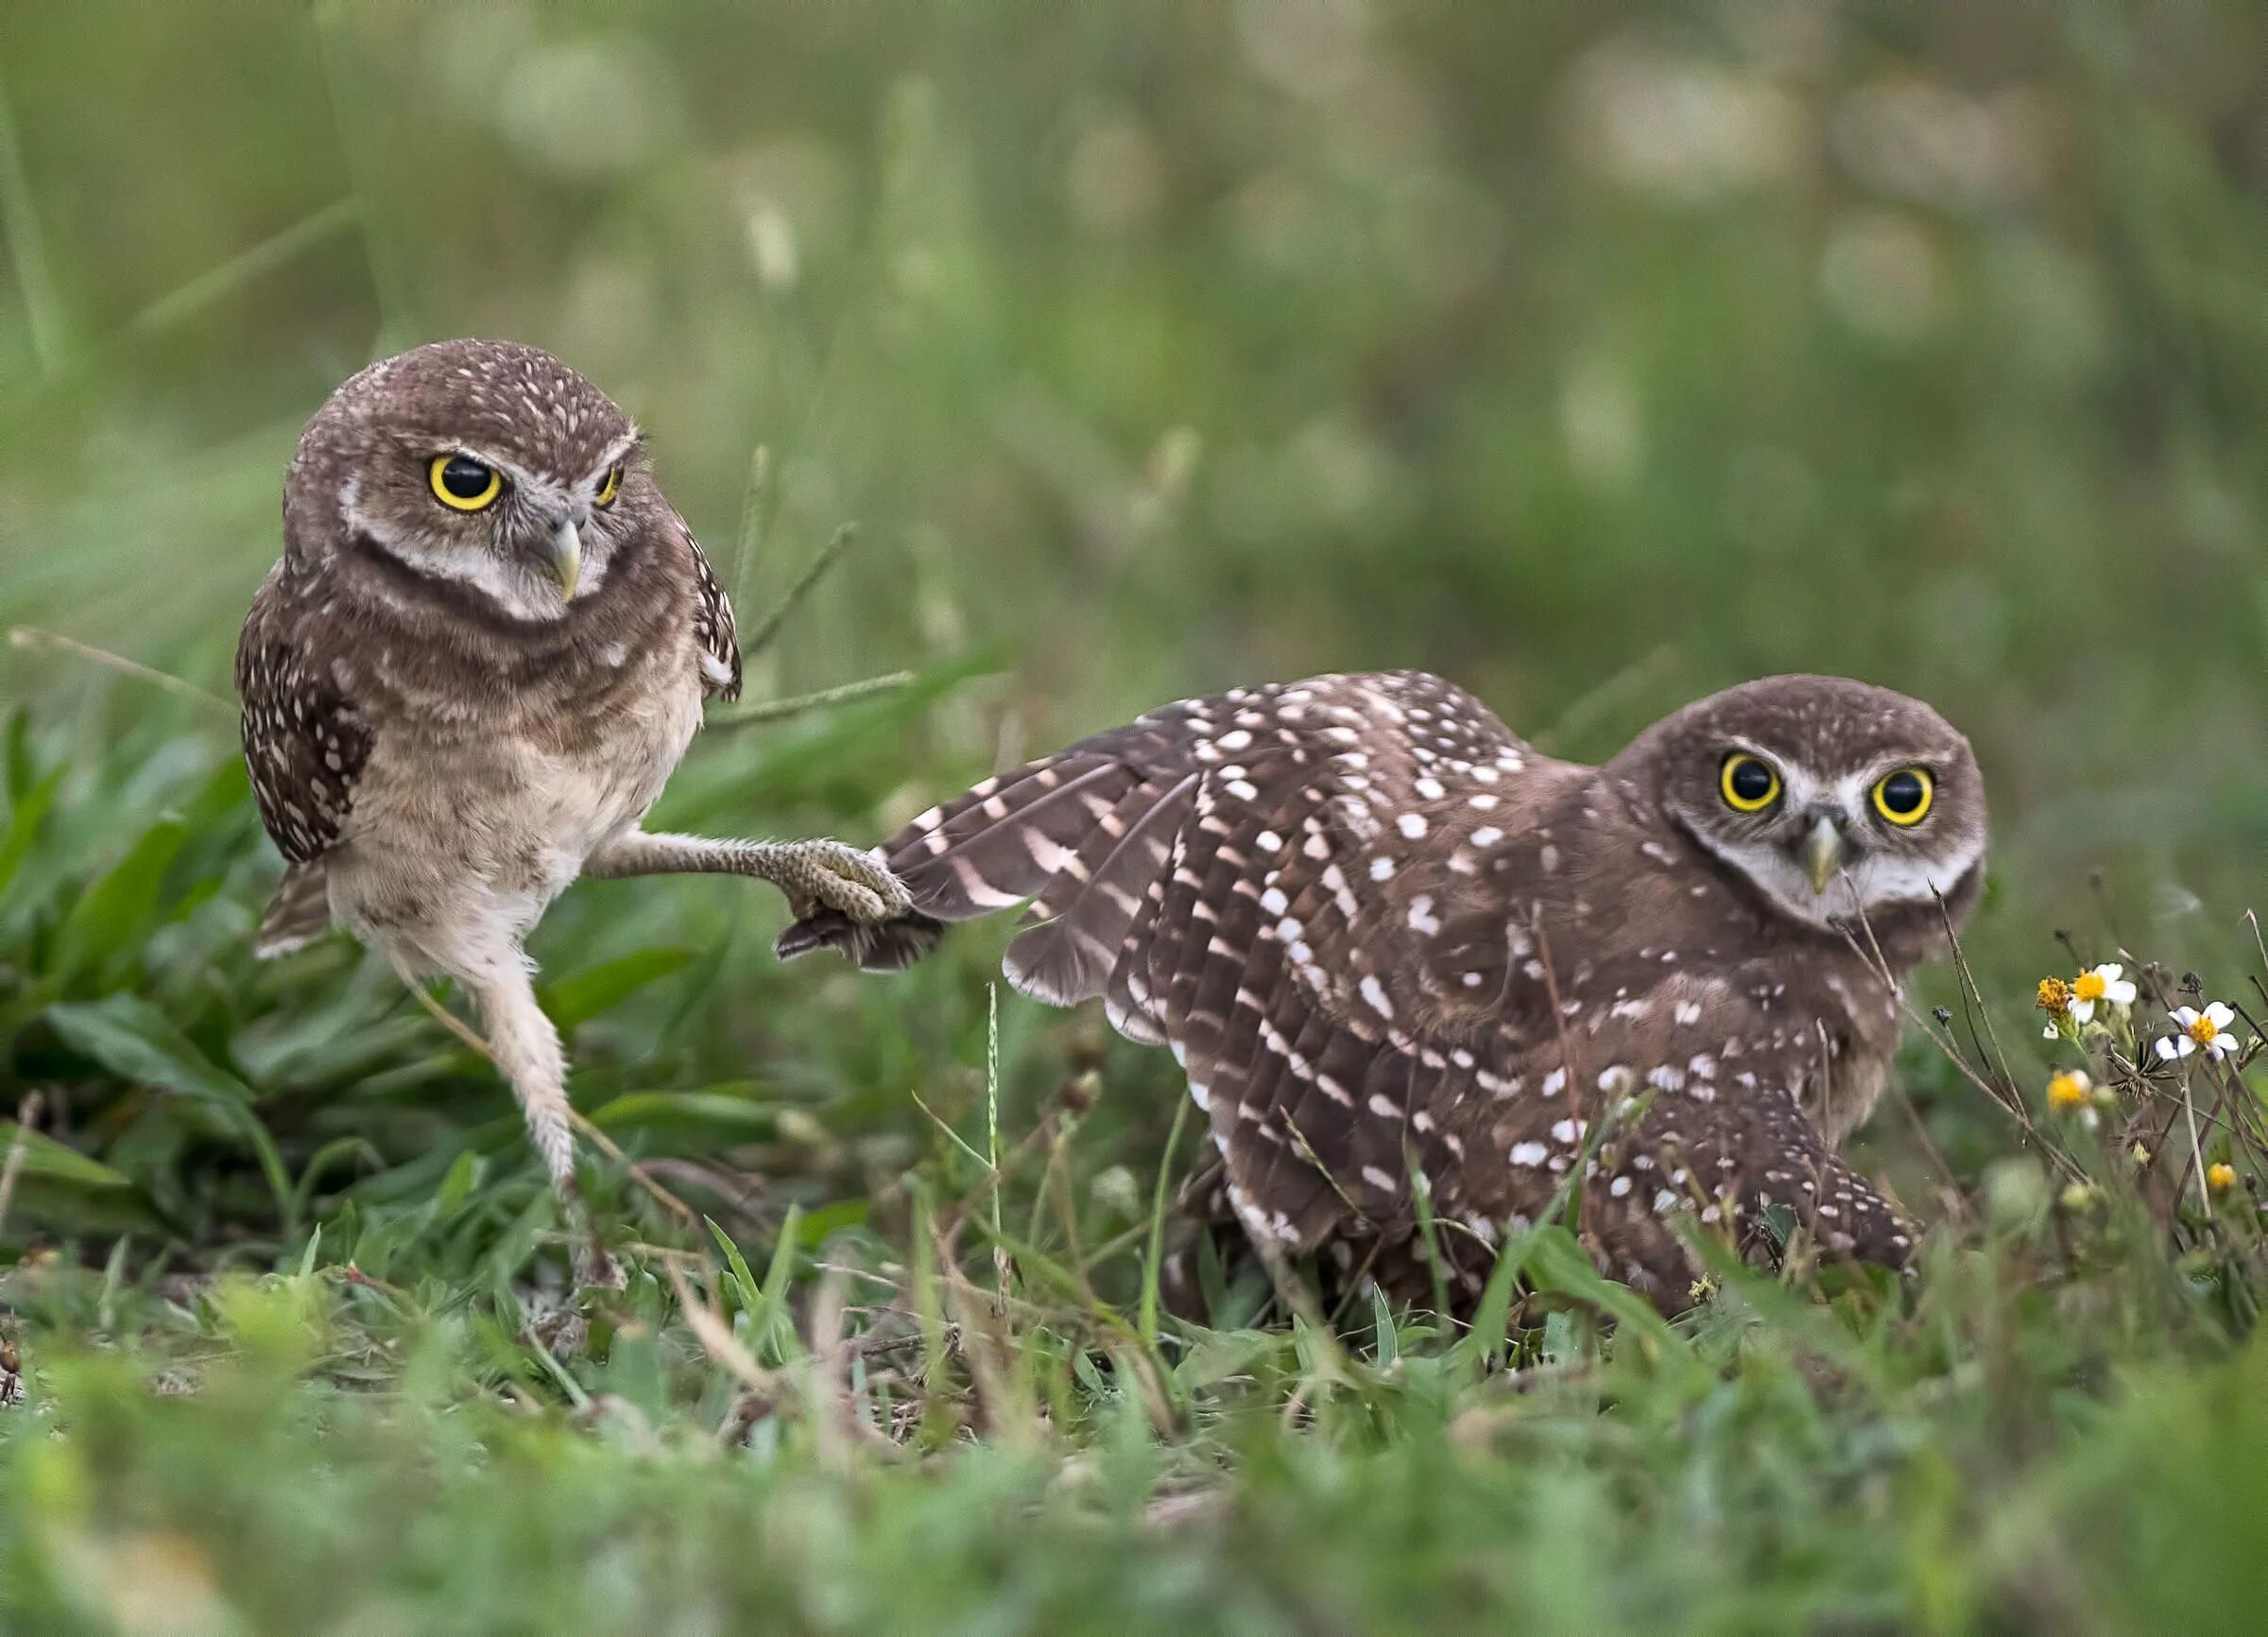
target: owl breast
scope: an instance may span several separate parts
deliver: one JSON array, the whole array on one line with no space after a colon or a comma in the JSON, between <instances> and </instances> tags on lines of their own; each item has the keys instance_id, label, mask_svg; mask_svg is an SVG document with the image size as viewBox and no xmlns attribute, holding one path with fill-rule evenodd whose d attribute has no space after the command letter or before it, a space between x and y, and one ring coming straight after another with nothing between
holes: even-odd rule
<instances>
[{"instance_id":1,"label":"owl breast","mask_svg":"<svg viewBox=\"0 0 2268 1637\"><path fill-rule=\"evenodd\" d=\"M439 666L384 666L361 684L390 696L387 729L372 749L352 824L331 866L333 910L365 936L394 933L429 947L448 944L455 924L501 924L523 936L579 873L593 850L638 821L654 803L699 725L704 688L687 626L658 640L562 654L539 676L506 690L483 691Z\"/></svg>"},{"instance_id":2,"label":"owl breast","mask_svg":"<svg viewBox=\"0 0 2268 1637\"><path fill-rule=\"evenodd\" d=\"M652 806L699 726L703 692L696 661L688 645L671 645L671 652L629 656L576 697L564 698L542 720L527 720L512 748L520 766L516 783L527 810L516 816L525 834L545 836L550 849L536 887L553 897L576 878L588 855L607 838L638 822Z\"/></svg>"}]
</instances>

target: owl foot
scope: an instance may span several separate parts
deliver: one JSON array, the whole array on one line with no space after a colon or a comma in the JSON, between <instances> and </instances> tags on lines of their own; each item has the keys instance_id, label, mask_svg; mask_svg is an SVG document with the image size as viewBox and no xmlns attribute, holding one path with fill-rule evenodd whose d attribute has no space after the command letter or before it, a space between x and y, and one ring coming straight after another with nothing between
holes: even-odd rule
<instances>
[{"instance_id":1,"label":"owl foot","mask_svg":"<svg viewBox=\"0 0 2268 1637\"><path fill-rule=\"evenodd\" d=\"M907 890L877 855L828 838L787 842L711 838L631 831L610 839L588 857L585 873L604 879L664 873L730 873L771 882L785 894L799 921L826 909L860 926L904 916L913 907Z\"/></svg>"},{"instance_id":2,"label":"owl foot","mask_svg":"<svg viewBox=\"0 0 2268 1637\"><path fill-rule=\"evenodd\" d=\"M895 875L875 855L837 841L818 839L779 845L778 872L770 876L787 896L796 918L802 921L821 909L833 910L858 925L880 923L907 913L912 907L910 896Z\"/></svg>"}]
</instances>

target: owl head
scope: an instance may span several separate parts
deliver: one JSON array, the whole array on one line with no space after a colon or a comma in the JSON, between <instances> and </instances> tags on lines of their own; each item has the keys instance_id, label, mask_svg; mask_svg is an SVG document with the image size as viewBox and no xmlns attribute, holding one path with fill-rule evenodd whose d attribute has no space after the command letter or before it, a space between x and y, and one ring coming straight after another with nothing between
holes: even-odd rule
<instances>
[{"instance_id":1,"label":"owl head","mask_svg":"<svg viewBox=\"0 0 2268 1637\"><path fill-rule=\"evenodd\" d=\"M604 587L610 567L662 501L641 458L639 431L609 398L577 373L541 349L510 342L461 339L429 344L369 366L340 386L305 429L285 483L285 538L295 552L362 553L486 614L522 621L557 621Z\"/></svg>"},{"instance_id":2,"label":"owl head","mask_svg":"<svg viewBox=\"0 0 2268 1637\"><path fill-rule=\"evenodd\" d=\"M1778 912L1820 928L1913 919L1936 924L1940 898L1956 916L1967 911L1981 883L1987 817L1981 777L1967 741L1929 706L1906 696L1846 679L1785 675L1754 681L1697 701L1650 729L1619 758L1617 771L1635 777L1672 819L1724 869L1744 879Z\"/></svg>"}]
</instances>

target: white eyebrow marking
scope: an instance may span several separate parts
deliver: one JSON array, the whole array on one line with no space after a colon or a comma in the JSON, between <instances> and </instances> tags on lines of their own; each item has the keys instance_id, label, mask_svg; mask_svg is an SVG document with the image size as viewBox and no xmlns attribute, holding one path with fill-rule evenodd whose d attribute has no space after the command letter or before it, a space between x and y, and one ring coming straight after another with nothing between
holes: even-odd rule
<instances>
[{"instance_id":1,"label":"white eyebrow marking","mask_svg":"<svg viewBox=\"0 0 2268 1637\"><path fill-rule=\"evenodd\" d=\"M604 483L607 474L619 465L627 465L629 457L643 442L643 433L633 425L627 434L610 443L596 467L574 487L578 490L589 490L593 495Z\"/></svg>"}]
</instances>

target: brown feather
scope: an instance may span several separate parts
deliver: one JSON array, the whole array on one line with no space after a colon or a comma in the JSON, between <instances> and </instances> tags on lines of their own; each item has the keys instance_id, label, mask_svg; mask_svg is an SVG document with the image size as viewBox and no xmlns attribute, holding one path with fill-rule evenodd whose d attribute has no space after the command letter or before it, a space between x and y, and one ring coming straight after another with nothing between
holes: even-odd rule
<instances>
[{"instance_id":1,"label":"brown feather","mask_svg":"<svg viewBox=\"0 0 2268 1637\"><path fill-rule=\"evenodd\" d=\"M1912 745L1960 795L1938 834L1951 857L1981 851L1983 808L1966 746L1922 705L1832 679L1779 679L1702 702L1644 734L1604 770L1540 757L1466 695L1430 676L1333 676L1174 705L1037 765L1057 774L1035 789L1029 767L938 809L887 845L927 912L959 918L1036 895L1035 924L1010 945L1009 974L1026 991L1066 1004L1102 993L1121 1033L1173 1046L1207 1110L1221 1164L1219 1196L1263 1249L1329 1249L1332 1267L1366 1270L1402 1296L1432 1289L1409 1178L1425 1177L1446 1281L1469 1301L1500 1240L1582 1197L1577 1217L1598 1265L1674 1309L1690 1301L1692 1228L1754 1240L1766 1206L1785 1206L1830 1253L1901 1263L1911 1236L1897 1212L1835 1159L1818 1120L1847 1128L1835 1094L1864 1106L1897 1043L1894 981L1927 953L1933 905L1884 905L1870 929L1892 963L1887 976L1834 928L1791 920L1698 833L1727 744L1760 740L1828 781ZM1976 893L1972 866L1946 894L1958 914ZM831 941L830 928L806 922L805 947Z\"/></svg>"}]
</instances>

